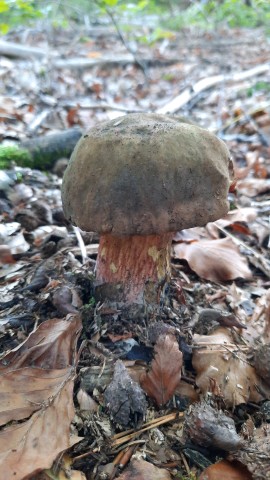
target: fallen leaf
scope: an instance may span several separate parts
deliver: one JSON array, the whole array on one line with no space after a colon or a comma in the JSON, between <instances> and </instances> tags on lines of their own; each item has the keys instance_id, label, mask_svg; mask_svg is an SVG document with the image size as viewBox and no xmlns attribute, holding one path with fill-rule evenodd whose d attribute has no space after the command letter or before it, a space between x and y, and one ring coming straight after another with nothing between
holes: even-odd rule
<instances>
[{"instance_id":1,"label":"fallen leaf","mask_svg":"<svg viewBox=\"0 0 270 480\"><path fill-rule=\"evenodd\" d=\"M252 480L252 476L244 466L239 462L233 461L235 462L230 462L226 460L223 460L219 462L208 467L203 471L199 477L199 480Z\"/></svg>"},{"instance_id":2,"label":"fallen leaf","mask_svg":"<svg viewBox=\"0 0 270 480\"><path fill-rule=\"evenodd\" d=\"M81 327L81 320L79 314L75 315L68 315L66 319L52 319L44 322L33 332L29 336L25 341L2 358L0 362L0 373L5 373L8 371L30 366L33 367L39 367L45 369L61 369L71 365L74 361L74 344L71 339L75 340Z\"/></svg>"},{"instance_id":3,"label":"fallen leaf","mask_svg":"<svg viewBox=\"0 0 270 480\"><path fill-rule=\"evenodd\" d=\"M242 349L234 343L232 335L228 329L221 327L209 335L194 335L194 351L192 361L193 366L196 372L196 383L203 393L215 391L213 392L222 397L226 406L234 406L242 403L246 403L250 401L259 402L266 398L269 398L270 393L270 389L257 374L253 366L249 364L246 354L246 348Z\"/></svg>"},{"instance_id":4,"label":"fallen leaf","mask_svg":"<svg viewBox=\"0 0 270 480\"><path fill-rule=\"evenodd\" d=\"M157 467L152 464L141 459L131 460L129 465L126 469L118 478L118 480L171 480L172 477L168 471Z\"/></svg>"},{"instance_id":5,"label":"fallen leaf","mask_svg":"<svg viewBox=\"0 0 270 480\"><path fill-rule=\"evenodd\" d=\"M236 222L243 222L247 223L252 222L257 218L258 214L257 210L254 208L250 207L246 207L244 208L239 208L228 212L228 214L221 219L217 220L215 223L221 227L225 227L232 224Z\"/></svg>"},{"instance_id":6,"label":"fallen leaf","mask_svg":"<svg viewBox=\"0 0 270 480\"><path fill-rule=\"evenodd\" d=\"M70 436L70 424L75 414L73 404L73 373L64 385L59 386L59 391L55 397L47 400L47 404L39 406L42 408L31 416L30 419L22 423L3 429L0 433L0 452L1 474L2 478L8 479L15 478L18 480L22 480L28 475L32 475L43 469L50 468L53 462L59 453L70 447L79 440L76 436L73 440Z\"/></svg>"},{"instance_id":7,"label":"fallen leaf","mask_svg":"<svg viewBox=\"0 0 270 480\"><path fill-rule=\"evenodd\" d=\"M173 257L179 259L183 259L187 261L191 269L195 271L199 276L208 280L216 282L220 282L232 280L238 278L251 279L251 272L248 267L246 259L240 255L238 248L230 238L223 238L225 239L213 240L205 240L194 242L190 244L183 243L173 244Z\"/></svg>"},{"instance_id":8,"label":"fallen leaf","mask_svg":"<svg viewBox=\"0 0 270 480\"><path fill-rule=\"evenodd\" d=\"M46 370L39 368L32 368L26 367L0 374L1 389L0 396L1 405L0 418L0 425L3 425L13 420L16 421L27 418L34 412L40 409L43 402L50 397L54 397L58 391L61 384L65 382L70 373L70 368L59 370Z\"/></svg>"},{"instance_id":9,"label":"fallen leaf","mask_svg":"<svg viewBox=\"0 0 270 480\"><path fill-rule=\"evenodd\" d=\"M12 264L16 263L16 261L12 255L12 253L10 247L7 245L0 245L0 264Z\"/></svg>"},{"instance_id":10,"label":"fallen leaf","mask_svg":"<svg viewBox=\"0 0 270 480\"><path fill-rule=\"evenodd\" d=\"M179 384L181 376L182 360L182 353L180 352L177 340L174 335L167 334L159 336L154 349L155 353L155 357L151 363L150 371L141 375L140 382L142 387L147 394L149 396L154 399L159 406L166 404L174 394L176 388Z\"/></svg>"},{"instance_id":11,"label":"fallen leaf","mask_svg":"<svg viewBox=\"0 0 270 480\"><path fill-rule=\"evenodd\" d=\"M237 182L237 192L243 195L245 195L249 197L253 197L260 194L267 192L270 190L270 181L269 179L253 178L247 178L249 179L244 179Z\"/></svg>"},{"instance_id":12,"label":"fallen leaf","mask_svg":"<svg viewBox=\"0 0 270 480\"><path fill-rule=\"evenodd\" d=\"M66 320L53 319L43 323L29 336L25 342L2 358L0 364L0 373L1 387L0 398L1 406L0 421L1 425L8 422L20 420L20 423L3 428L0 433L0 452L1 474L5 478L15 478L19 480L46 468L50 468L57 455L77 442L79 438L70 436L70 425L74 415L73 397L74 371L74 366L76 362L76 345L81 326L80 315L69 315Z\"/></svg>"},{"instance_id":13,"label":"fallen leaf","mask_svg":"<svg viewBox=\"0 0 270 480\"><path fill-rule=\"evenodd\" d=\"M93 412L97 412L99 408L99 406L91 396L86 392L82 389L80 389L77 394L77 400L79 404L80 410L83 411Z\"/></svg>"},{"instance_id":14,"label":"fallen leaf","mask_svg":"<svg viewBox=\"0 0 270 480\"><path fill-rule=\"evenodd\" d=\"M112 333L108 333L108 337L113 343L118 342L122 340L128 339L132 338L133 335L132 332L124 332L123 334L119 334L117 335Z\"/></svg>"}]
</instances>

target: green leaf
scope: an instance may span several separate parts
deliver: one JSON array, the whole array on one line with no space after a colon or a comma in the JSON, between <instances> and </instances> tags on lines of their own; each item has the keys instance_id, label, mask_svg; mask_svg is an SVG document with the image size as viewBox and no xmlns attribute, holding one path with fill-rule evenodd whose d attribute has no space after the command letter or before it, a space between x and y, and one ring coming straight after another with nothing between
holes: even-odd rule
<instances>
[{"instance_id":1,"label":"green leaf","mask_svg":"<svg viewBox=\"0 0 270 480\"><path fill-rule=\"evenodd\" d=\"M0 30L1 34L5 35L6 34L7 34L9 30L9 25L7 24L2 23L4 24L0 24Z\"/></svg>"},{"instance_id":2,"label":"green leaf","mask_svg":"<svg viewBox=\"0 0 270 480\"><path fill-rule=\"evenodd\" d=\"M0 0L0 13L9 11L9 6L5 0Z\"/></svg>"},{"instance_id":3,"label":"green leaf","mask_svg":"<svg viewBox=\"0 0 270 480\"><path fill-rule=\"evenodd\" d=\"M117 5L117 4L119 0L103 0L102 4L103 3L106 6L112 7Z\"/></svg>"}]
</instances>

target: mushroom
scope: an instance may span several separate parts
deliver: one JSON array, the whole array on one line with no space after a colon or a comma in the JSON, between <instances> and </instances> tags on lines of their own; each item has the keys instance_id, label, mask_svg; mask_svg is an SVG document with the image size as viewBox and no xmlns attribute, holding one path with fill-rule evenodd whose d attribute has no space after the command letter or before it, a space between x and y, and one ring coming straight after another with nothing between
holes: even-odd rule
<instances>
[{"instance_id":1,"label":"mushroom","mask_svg":"<svg viewBox=\"0 0 270 480\"><path fill-rule=\"evenodd\" d=\"M232 164L228 150L224 143L213 134L199 127L165 115L136 113L98 124L84 135L76 146L64 175L62 190L63 207L66 218L83 230L99 232L100 236L96 270L96 285L108 287L107 292L112 292L116 301L132 304L158 303L161 294L170 277L170 251L173 234L180 230L196 226L202 226L221 217L228 212L228 204L227 197L232 169Z\"/></svg>"}]
</instances>

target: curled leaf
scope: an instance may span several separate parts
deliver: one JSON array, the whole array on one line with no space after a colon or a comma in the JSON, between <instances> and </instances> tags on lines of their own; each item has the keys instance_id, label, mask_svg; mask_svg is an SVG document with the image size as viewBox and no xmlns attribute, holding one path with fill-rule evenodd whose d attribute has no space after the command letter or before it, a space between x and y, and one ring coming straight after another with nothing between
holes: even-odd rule
<instances>
[{"instance_id":1,"label":"curled leaf","mask_svg":"<svg viewBox=\"0 0 270 480\"><path fill-rule=\"evenodd\" d=\"M195 271L199 276L208 280L218 282L233 280L237 278L251 279L251 273L248 267L246 259L240 255L238 248L230 238L223 238L225 239L213 240L204 240L191 243L191 244L180 243L173 245L174 258L183 259L187 261L191 269Z\"/></svg>"}]
</instances>

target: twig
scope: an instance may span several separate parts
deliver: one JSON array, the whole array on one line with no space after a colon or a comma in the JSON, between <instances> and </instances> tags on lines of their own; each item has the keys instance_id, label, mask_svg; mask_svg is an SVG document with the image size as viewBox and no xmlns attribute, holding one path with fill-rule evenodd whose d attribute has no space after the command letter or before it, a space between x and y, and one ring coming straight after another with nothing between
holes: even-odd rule
<instances>
[{"instance_id":1,"label":"twig","mask_svg":"<svg viewBox=\"0 0 270 480\"><path fill-rule=\"evenodd\" d=\"M223 228L219 226L216 222L213 222L219 230L223 232L226 236L230 237L235 243L242 246L248 250L252 253L253 257L249 257L249 261L257 268L261 270L269 279L270 277L270 267L267 263L262 255L258 253L253 249L245 243Z\"/></svg>"},{"instance_id":2,"label":"twig","mask_svg":"<svg viewBox=\"0 0 270 480\"><path fill-rule=\"evenodd\" d=\"M78 101L74 102L67 102L65 101L60 103L59 106L65 108L74 108L79 107L80 109L99 110L97 109L104 110L113 110L125 113L140 113L145 112L145 110L137 108L138 107L131 108L133 107L126 107L111 103L83 103L83 98L81 102L79 98Z\"/></svg>"},{"instance_id":3,"label":"twig","mask_svg":"<svg viewBox=\"0 0 270 480\"><path fill-rule=\"evenodd\" d=\"M184 413L180 412L176 412L176 413L169 414L159 418L151 421L143 425L145 426L139 430L134 430L134 429L123 432L117 434L112 437L113 443L112 441L112 446L115 447L124 443L125 443L135 437L153 428L155 428L176 419L184 416Z\"/></svg>"},{"instance_id":4,"label":"twig","mask_svg":"<svg viewBox=\"0 0 270 480\"><path fill-rule=\"evenodd\" d=\"M126 41L121 31L113 13L107 6L105 6L105 10L112 22L122 43L128 52L131 53L137 66L141 69L146 79L148 76L146 72L145 66L140 59L139 59L134 51Z\"/></svg>"},{"instance_id":5,"label":"twig","mask_svg":"<svg viewBox=\"0 0 270 480\"><path fill-rule=\"evenodd\" d=\"M246 114L244 113L243 113L239 115L225 123L225 125L220 129L219 133L223 133L224 132L228 129L236 124L244 118ZM251 116L262 110L267 108L270 106L270 102L266 102L262 104L261 104L255 108L249 109L247 113L250 117Z\"/></svg>"}]
</instances>

